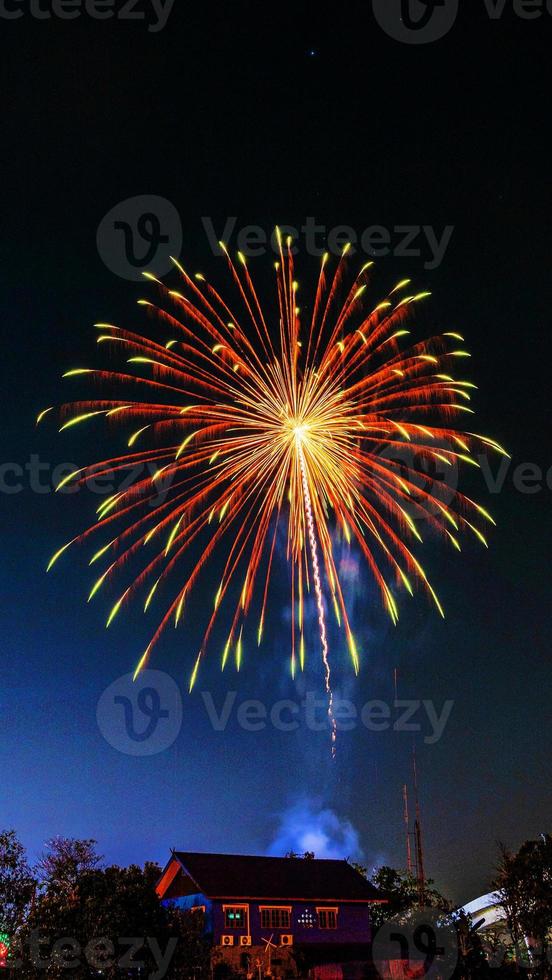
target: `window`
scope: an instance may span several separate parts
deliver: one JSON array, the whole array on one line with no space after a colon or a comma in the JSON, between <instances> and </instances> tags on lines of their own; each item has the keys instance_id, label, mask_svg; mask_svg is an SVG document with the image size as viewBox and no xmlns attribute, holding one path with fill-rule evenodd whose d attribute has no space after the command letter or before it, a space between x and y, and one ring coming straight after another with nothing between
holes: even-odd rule
<instances>
[{"instance_id":1,"label":"window","mask_svg":"<svg viewBox=\"0 0 552 980\"><path fill-rule=\"evenodd\" d=\"M225 919L225 929L246 929L248 920L248 906L224 906L223 908Z\"/></svg>"},{"instance_id":2,"label":"window","mask_svg":"<svg viewBox=\"0 0 552 980\"><path fill-rule=\"evenodd\" d=\"M260 906L261 926L264 929L290 929L290 919L291 907L266 907Z\"/></svg>"},{"instance_id":3,"label":"window","mask_svg":"<svg viewBox=\"0 0 552 980\"><path fill-rule=\"evenodd\" d=\"M318 925L320 929L337 929L337 908L317 908L318 920Z\"/></svg>"}]
</instances>

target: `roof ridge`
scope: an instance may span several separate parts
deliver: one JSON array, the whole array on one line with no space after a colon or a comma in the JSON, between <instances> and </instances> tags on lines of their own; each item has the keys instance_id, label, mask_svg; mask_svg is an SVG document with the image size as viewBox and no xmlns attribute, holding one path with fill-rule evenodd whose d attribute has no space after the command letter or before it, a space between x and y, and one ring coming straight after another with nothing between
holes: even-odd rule
<instances>
[{"instance_id":1,"label":"roof ridge","mask_svg":"<svg viewBox=\"0 0 552 980\"><path fill-rule=\"evenodd\" d=\"M355 870L347 858L306 858L301 855L290 856L285 855L248 854L233 852L188 851L179 849L176 849L172 852L176 854L198 855L205 857L223 857L260 859L267 860L308 861L346 864L354 870Z\"/></svg>"}]
</instances>

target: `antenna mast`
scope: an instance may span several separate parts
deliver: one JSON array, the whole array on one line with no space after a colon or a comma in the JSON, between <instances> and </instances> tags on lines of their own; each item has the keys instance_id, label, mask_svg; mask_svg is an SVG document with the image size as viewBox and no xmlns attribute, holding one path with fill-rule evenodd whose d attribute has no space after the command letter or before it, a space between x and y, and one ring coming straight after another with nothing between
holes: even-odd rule
<instances>
[{"instance_id":1,"label":"antenna mast","mask_svg":"<svg viewBox=\"0 0 552 980\"><path fill-rule=\"evenodd\" d=\"M420 811L418 791L417 768L415 746L413 746L413 769L415 800L415 834L416 862L419 902L422 907L425 902L425 877L422 836Z\"/></svg>"},{"instance_id":2,"label":"antenna mast","mask_svg":"<svg viewBox=\"0 0 552 980\"><path fill-rule=\"evenodd\" d=\"M408 791L407 786L405 783L403 787L404 822L405 826L406 842L407 867L408 874L412 874L412 855L411 851L409 815L408 800Z\"/></svg>"}]
</instances>

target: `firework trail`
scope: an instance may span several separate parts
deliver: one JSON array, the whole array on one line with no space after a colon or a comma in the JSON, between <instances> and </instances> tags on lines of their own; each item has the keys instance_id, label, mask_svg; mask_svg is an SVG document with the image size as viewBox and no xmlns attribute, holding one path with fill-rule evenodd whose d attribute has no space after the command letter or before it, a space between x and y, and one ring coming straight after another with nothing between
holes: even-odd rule
<instances>
[{"instance_id":1,"label":"firework trail","mask_svg":"<svg viewBox=\"0 0 552 980\"><path fill-rule=\"evenodd\" d=\"M325 673L325 685L328 698L328 713L331 729L332 755L335 756L336 736L336 723L333 711L333 692L331 686L331 671L329 661L329 654L322 589L319 567L317 546L312 513L312 507L306 469L306 464L303 450L300 444L298 450L305 504L305 510L311 554L314 584L315 588L322 655ZM301 434L297 432L297 439L299 443L301 439Z\"/></svg>"},{"instance_id":2,"label":"firework trail","mask_svg":"<svg viewBox=\"0 0 552 980\"><path fill-rule=\"evenodd\" d=\"M180 626L200 588L205 589L214 561L222 562L222 573L188 683L192 690L216 621L223 619L230 625L221 660L223 670L232 658L238 671L244 658L244 624L256 607L257 643L261 645L270 602L277 529L285 527L291 592L290 666L292 674L305 667L304 609L314 587L333 747L335 736L324 595L343 634L353 668L358 673L361 659L352 633L334 556L336 536L356 545L378 587L384 607L396 624L398 591L424 591L443 615L441 604L414 550L422 543L419 527L460 551L460 534L469 532L486 545L480 521L494 521L484 508L427 469L478 465L473 450L505 452L494 440L461 430L457 424L468 412L472 382L455 378L454 369L468 355L457 332L411 342L407 323L416 305L430 294L411 292L409 279L400 281L376 307L369 303L370 262L353 277L346 270L347 247L331 273L324 255L308 316L299 308L291 241L279 236L275 309L261 303L243 254L235 264L223 244L235 298L227 299L200 274L191 275L175 259L179 288L169 288L149 273L145 274L158 297L138 301L153 320L152 335L100 322L97 344L123 363L114 369L77 367L63 375L100 386L103 396L60 406L60 432L101 419L124 433L126 444L114 456L71 472L58 486L84 486L108 476L120 488L100 502L95 522L54 554L50 569L72 545L94 544L89 563L103 568L89 592L89 601L119 582L119 593L106 618L108 627L127 604L140 598L146 614L158 606L157 625L134 673L139 674L168 625ZM52 416L50 407L37 420Z\"/></svg>"}]
</instances>

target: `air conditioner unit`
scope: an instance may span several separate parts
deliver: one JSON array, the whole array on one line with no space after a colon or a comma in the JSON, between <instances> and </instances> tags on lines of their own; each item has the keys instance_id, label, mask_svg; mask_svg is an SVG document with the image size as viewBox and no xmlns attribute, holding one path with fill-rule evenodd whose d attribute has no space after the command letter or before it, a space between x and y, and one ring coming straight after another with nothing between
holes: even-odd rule
<instances>
[{"instance_id":1,"label":"air conditioner unit","mask_svg":"<svg viewBox=\"0 0 552 980\"><path fill-rule=\"evenodd\" d=\"M240 946L251 946L251 936L249 935L241 935L239 938Z\"/></svg>"},{"instance_id":2,"label":"air conditioner unit","mask_svg":"<svg viewBox=\"0 0 552 980\"><path fill-rule=\"evenodd\" d=\"M234 942L234 936L232 935L222 935L221 940L221 945L224 946L233 946Z\"/></svg>"},{"instance_id":3,"label":"air conditioner unit","mask_svg":"<svg viewBox=\"0 0 552 980\"><path fill-rule=\"evenodd\" d=\"M282 934L280 937L280 946L293 946L293 935L289 934Z\"/></svg>"}]
</instances>

